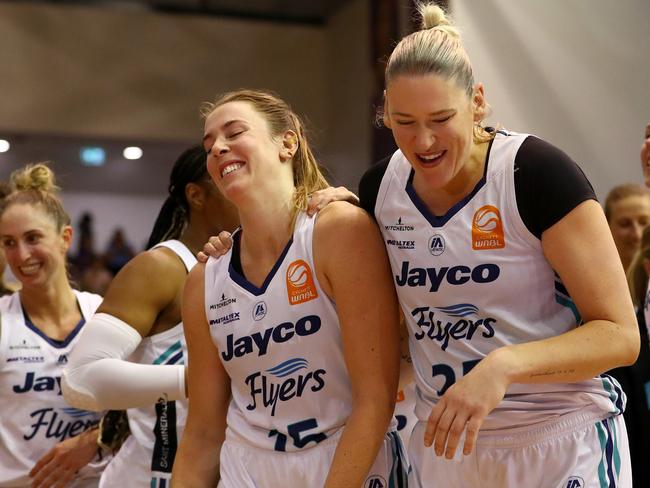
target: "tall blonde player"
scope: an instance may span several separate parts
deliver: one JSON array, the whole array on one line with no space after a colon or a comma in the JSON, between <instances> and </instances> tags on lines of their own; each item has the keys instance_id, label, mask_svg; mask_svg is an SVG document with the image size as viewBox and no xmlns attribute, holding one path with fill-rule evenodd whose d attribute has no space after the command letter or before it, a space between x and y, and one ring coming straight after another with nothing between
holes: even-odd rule
<instances>
[{"instance_id":1,"label":"tall blonde player","mask_svg":"<svg viewBox=\"0 0 650 488\"><path fill-rule=\"evenodd\" d=\"M623 270L603 213L583 172L562 152L536 137L503 131L486 131L479 126L487 111L483 85L474 82L471 65L456 30L439 6L422 5L423 29L400 40L387 62L384 119L400 149L387 162L368 171L360 184L361 205L374 214L386 242L398 296L408 327L417 388L416 413L418 420L408 448L415 481L425 487L631 486L628 447L622 414L625 398L615 380L599 374L616 366L634 363L639 350L638 330Z\"/></svg>"}]
</instances>

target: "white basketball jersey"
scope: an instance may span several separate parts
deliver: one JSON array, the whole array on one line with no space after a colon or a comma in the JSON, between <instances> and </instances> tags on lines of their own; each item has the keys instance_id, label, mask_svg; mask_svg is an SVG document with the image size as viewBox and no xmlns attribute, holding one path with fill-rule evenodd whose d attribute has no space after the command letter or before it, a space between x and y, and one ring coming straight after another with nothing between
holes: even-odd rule
<instances>
[{"instance_id":1,"label":"white basketball jersey","mask_svg":"<svg viewBox=\"0 0 650 488\"><path fill-rule=\"evenodd\" d=\"M92 315L102 300L101 296L89 293L74 291L82 318L76 328L62 341L53 340L46 336L29 321L23 310L18 292L0 298L0 487L30 486L31 481L27 475L39 459L58 443L81 433L98 424L101 414L70 407L63 398L60 383L61 373L85 323ZM100 473L90 465L80 471L78 478L98 478Z\"/></svg>"},{"instance_id":2,"label":"white basketball jersey","mask_svg":"<svg viewBox=\"0 0 650 488\"><path fill-rule=\"evenodd\" d=\"M231 379L232 398L227 415L227 438L265 449L280 451L293 451L314 446L343 427L351 411L352 401L351 388L344 360L338 318L334 304L322 290L315 273L312 249L312 237L315 219L299 213L293 236L260 288L250 283L231 264L233 251L237 252L241 233L235 236L235 247L221 259L208 261L205 273L205 305L212 338L218 348L221 361Z\"/></svg>"},{"instance_id":3,"label":"white basketball jersey","mask_svg":"<svg viewBox=\"0 0 650 488\"><path fill-rule=\"evenodd\" d=\"M137 488L164 488L169 486L174 459L186 421L187 413L187 400L168 401L161 397L156 404L148 407L127 409L127 415L131 433L102 475L100 487L127 486ZM144 338L128 360L133 363L170 365L186 363L187 350L182 322L161 333ZM158 243L154 248L165 247L176 253L183 262L188 272L197 262L195 257L185 245L176 239Z\"/></svg>"},{"instance_id":4,"label":"white basketball jersey","mask_svg":"<svg viewBox=\"0 0 650 488\"><path fill-rule=\"evenodd\" d=\"M417 385L416 416L421 420L427 419L433 406L446 389L465 374L491 351L499 347L552 337L581 325L578 312L565 288L544 257L540 241L528 231L518 212L514 184L514 162L518 149L528 135L497 133L490 150L485 175L470 194L455 205L442 218L432 215L416 194L412 185L413 169L399 150L392 157L381 182L375 206L375 215L386 244L401 306L410 331L409 341ZM606 375L574 384L512 384L503 400L486 419L482 430L529 425L556 415L588 407L605 414L620 414L624 407L625 397L616 381Z\"/></svg>"}]
</instances>

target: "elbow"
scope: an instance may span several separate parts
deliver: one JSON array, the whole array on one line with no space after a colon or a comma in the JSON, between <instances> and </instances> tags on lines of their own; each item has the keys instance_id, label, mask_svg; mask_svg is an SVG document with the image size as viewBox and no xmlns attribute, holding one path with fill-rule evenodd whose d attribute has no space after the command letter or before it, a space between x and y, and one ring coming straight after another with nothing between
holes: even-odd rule
<instances>
[{"instance_id":1,"label":"elbow","mask_svg":"<svg viewBox=\"0 0 650 488\"><path fill-rule=\"evenodd\" d=\"M640 351L640 336L639 329L636 323L635 323L625 327L625 331L622 338L622 354L621 361L623 366L631 366L636 362Z\"/></svg>"},{"instance_id":2,"label":"elbow","mask_svg":"<svg viewBox=\"0 0 650 488\"><path fill-rule=\"evenodd\" d=\"M97 400L92 392L74 383L70 377L75 375L66 370L62 373L61 382L61 391L65 401L71 406L80 409L98 412L106 410Z\"/></svg>"}]
</instances>

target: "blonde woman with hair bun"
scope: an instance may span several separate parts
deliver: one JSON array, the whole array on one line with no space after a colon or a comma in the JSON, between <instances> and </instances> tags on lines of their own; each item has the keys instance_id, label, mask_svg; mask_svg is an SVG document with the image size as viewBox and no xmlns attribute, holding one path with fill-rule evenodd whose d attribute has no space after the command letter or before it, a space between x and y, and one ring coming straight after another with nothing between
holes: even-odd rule
<instances>
[{"instance_id":1,"label":"blonde woman with hair bun","mask_svg":"<svg viewBox=\"0 0 650 488\"><path fill-rule=\"evenodd\" d=\"M57 195L54 175L47 165L38 163L12 173L11 192L0 201L0 241L8 264L22 287L18 292L0 298L0 409L2 416L0 427L0 487L53 486L96 487L107 457L102 460L97 445L97 425L101 414L73 408L63 400L60 387L61 371L78 340L80 331L101 301L101 296L74 290L69 283L66 268L66 254L72 239L70 220Z\"/></svg>"},{"instance_id":2,"label":"blonde woman with hair bun","mask_svg":"<svg viewBox=\"0 0 650 488\"><path fill-rule=\"evenodd\" d=\"M579 167L565 153L535 136L482 127L488 110L484 85L476 81L459 32L441 8L433 4L420 4L424 28L403 38L395 47L386 65L383 122L391 129L399 150L366 172L359 187L361 206L374 216L386 244L401 307L407 324L417 390L415 411L418 419L410 440L411 486L431 487L494 488L528 486L578 487L589 486L631 487L630 463L623 412L626 398L616 381L602 372L635 362L639 349L639 336L625 275L605 218L591 186Z\"/></svg>"}]
</instances>

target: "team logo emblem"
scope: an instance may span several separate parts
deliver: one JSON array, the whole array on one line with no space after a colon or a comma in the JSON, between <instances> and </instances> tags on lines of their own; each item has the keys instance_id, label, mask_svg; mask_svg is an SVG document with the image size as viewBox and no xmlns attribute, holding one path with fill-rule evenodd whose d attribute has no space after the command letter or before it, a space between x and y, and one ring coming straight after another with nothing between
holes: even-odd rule
<instances>
[{"instance_id":1,"label":"team logo emblem","mask_svg":"<svg viewBox=\"0 0 650 488\"><path fill-rule=\"evenodd\" d=\"M385 479L383 477L376 475L369 477L364 484L364 488L385 488L388 486Z\"/></svg>"},{"instance_id":2,"label":"team logo emblem","mask_svg":"<svg viewBox=\"0 0 650 488\"><path fill-rule=\"evenodd\" d=\"M318 295L314 281L312 271L308 263L303 260L296 260L288 266L286 274L286 282L289 301L290 305L297 305L315 299Z\"/></svg>"},{"instance_id":3,"label":"team logo emblem","mask_svg":"<svg viewBox=\"0 0 650 488\"><path fill-rule=\"evenodd\" d=\"M568 479L565 488L583 488L585 485L584 481L581 477L573 476Z\"/></svg>"},{"instance_id":4,"label":"team logo emblem","mask_svg":"<svg viewBox=\"0 0 650 488\"><path fill-rule=\"evenodd\" d=\"M446 246L445 241L442 235L438 234L434 234L429 240L428 247L429 251L432 255L437 256L441 255L445 250Z\"/></svg>"},{"instance_id":5,"label":"team logo emblem","mask_svg":"<svg viewBox=\"0 0 650 488\"><path fill-rule=\"evenodd\" d=\"M267 310L267 306L265 302L264 301L260 301L255 304L253 308L253 318L256 322L262 319L266 316Z\"/></svg>"},{"instance_id":6,"label":"team logo emblem","mask_svg":"<svg viewBox=\"0 0 650 488\"><path fill-rule=\"evenodd\" d=\"M475 212L472 223L472 248L475 250L499 249L505 247L505 241L502 221L499 210L495 207L491 205L485 205Z\"/></svg>"}]
</instances>

